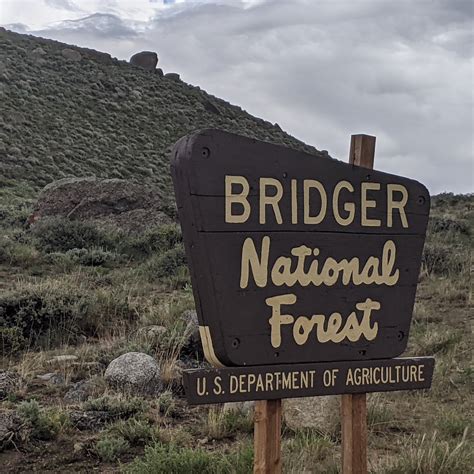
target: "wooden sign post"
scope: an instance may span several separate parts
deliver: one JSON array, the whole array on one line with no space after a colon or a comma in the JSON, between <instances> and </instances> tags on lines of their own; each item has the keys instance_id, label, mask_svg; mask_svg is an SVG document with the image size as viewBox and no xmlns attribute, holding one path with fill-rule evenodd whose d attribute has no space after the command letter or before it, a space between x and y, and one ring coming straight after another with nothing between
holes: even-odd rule
<instances>
[{"instance_id":1,"label":"wooden sign post","mask_svg":"<svg viewBox=\"0 0 474 474\"><path fill-rule=\"evenodd\" d=\"M282 411L281 398L274 400L263 400L255 402L254 427L254 473L259 474L279 474L281 471L281 431Z\"/></svg>"},{"instance_id":2,"label":"wooden sign post","mask_svg":"<svg viewBox=\"0 0 474 474\"><path fill-rule=\"evenodd\" d=\"M431 386L434 358L398 358L407 344L430 205L429 193L424 186L413 180L373 170L375 137L355 134L352 138L349 164L215 130L205 130L183 138L177 143L173 152L172 171L178 209L191 276L204 353L214 368L184 371L184 384L188 403L199 404L255 400L255 454L254 471L258 473L279 473L281 469L281 398L341 394L343 473L366 473L367 467L366 392L425 389Z\"/></svg>"},{"instance_id":3,"label":"wooden sign post","mask_svg":"<svg viewBox=\"0 0 474 474\"><path fill-rule=\"evenodd\" d=\"M363 474L367 473L367 417L366 394L363 393L359 394L347 394L341 396L341 405L342 467L343 474ZM361 167L372 169L374 164L376 137L362 134L351 136L350 150L349 155L349 163Z\"/></svg>"}]
</instances>

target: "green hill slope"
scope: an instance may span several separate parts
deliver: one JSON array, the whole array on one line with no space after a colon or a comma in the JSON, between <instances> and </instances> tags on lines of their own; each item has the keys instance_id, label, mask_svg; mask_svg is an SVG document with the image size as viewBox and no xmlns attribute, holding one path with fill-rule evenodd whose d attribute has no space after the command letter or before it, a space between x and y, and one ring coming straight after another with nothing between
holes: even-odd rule
<instances>
[{"instance_id":1,"label":"green hill slope","mask_svg":"<svg viewBox=\"0 0 474 474\"><path fill-rule=\"evenodd\" d=\"M167 194L170 190L168 154L170 146L182 136L199 128L218 128L318 154L317 150L288 135L278 126L252 116L240 108L208 94L197 87L133 67L126 62L114 59L106 54L35 37L13 33L0 28L0 196L4 202L12 199L33 197L45 185L54 180L66 177L96 176L102 178L122 178L151 184ZM80 61L65 57L64 49L80 52Z\"/></svg>"}]
</instances>

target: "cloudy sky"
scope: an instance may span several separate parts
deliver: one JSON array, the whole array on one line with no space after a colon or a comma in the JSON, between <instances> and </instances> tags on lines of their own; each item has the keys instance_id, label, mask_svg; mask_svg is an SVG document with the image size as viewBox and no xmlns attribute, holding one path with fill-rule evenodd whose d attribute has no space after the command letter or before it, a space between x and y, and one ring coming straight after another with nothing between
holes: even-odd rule
<instances>
[{"instance_id":1,"label":"cloudy sky","mask_svg":"<svg viewBox=\"0 0 474 474\"><path fill-rule=\"evenodd\" d=\"M377 136L376 167L382 170L415 178L426 184L432 193L446 191L473 192L473 145L474 0L169 0L0 0L0 23L12 29L108 52L122 60L141 50L157 50L161 67L167 72L179 72L184 80L243 107L252 114L280 124L286 131L340 159L346 159L350 133L369 133Z\"/></svg>"}]
</instances>

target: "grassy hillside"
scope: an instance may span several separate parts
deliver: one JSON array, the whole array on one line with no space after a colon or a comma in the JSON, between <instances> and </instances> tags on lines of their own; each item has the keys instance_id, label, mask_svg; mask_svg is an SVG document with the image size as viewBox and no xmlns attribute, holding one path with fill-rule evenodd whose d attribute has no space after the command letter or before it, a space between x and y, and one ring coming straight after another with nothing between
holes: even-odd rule
<instances>
[{"instance_id":1,"label":"grassy hillside","mask_svg":"<svg viewBox=\"0 0 474 474\"><path fill-rule=\"evenodd\" d=\"M204 365L199 344L189 327L194 306L179 226L174 223L153 226L138 234L129 234L80 219L56 218L41 220L32 228L25 224L33 199L48 181L67 176L121 177L151 184L171 196L166 150L176 138L195 128L215 126L318 153L275 127L183 83L161 78L100 54L81 50L81 62L68 62L61 54L66 45L0 31L1 142L0 159L0 462L3 472L31 472L228 473L239 474L252 472L252 411L240 406L231 411L221 406L191 408L183 400L182 369ZM368 396L369 464L372 473L467 473L473 469L473 386L470 271L474 227L473 196L440 195L434 196L407 355L434 355L437 363L431 391L375 394ZM284 423L283 442L284 473L339 473L341 437L338 412L315 404L308 416L321 412L325 419L318 429ZM142 396L107 384L104 374L111 360L130 351L151 355L158 363L164 388L155 396Z\"/></svg>"},{"instance_id":2,"label":"grassy hillside","mask_svg":"<svg viewBox=\"0 0 474 474\"><path fill-rule=\"evenodd\" d=\"M32 197L45 185L53 180L65 177L97 176L103 178L123 178L152 184L165 194L170 192L170 183L168 157L169 149L181 136L200 128L220 128L263 140L317 153L315 149L297 140L281 130L278 126L252 116L240 108L208 94L197 87L137 68L102 53L74 47L57 42L0 30L0 197ZM63 50L72 49L81 53L82 59L76 61L63 57Z\"/></svg>"}]
</instances>

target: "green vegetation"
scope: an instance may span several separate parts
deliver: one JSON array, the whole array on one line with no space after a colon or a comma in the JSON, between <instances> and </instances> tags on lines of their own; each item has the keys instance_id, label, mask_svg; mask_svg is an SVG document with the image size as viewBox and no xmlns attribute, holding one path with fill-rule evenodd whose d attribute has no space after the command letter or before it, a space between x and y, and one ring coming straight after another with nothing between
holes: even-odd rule
<instances>
[{"instance_id":1,"label":"green vegetation","mask_svg":"<svg viewBox=\"0 0 474 474\"><path fill-rule=\"evenodd\" d=\"M105 436L96 442L94 450L97 456L103 461L107 462L111 462L115 461L119 459L120 455L126 452L130 447L129 443L122 437L118 436L114 437L110 436Z\"/></svg>"},{"instance_id":2,"label":"green vegetation","mask_svg":"<svg viewBox=\"0 0 474 474\"><path fill-rule=\"evenodd\" d=\"M252 433L253 429L253 417L247 414L237 410L224 410L221 408L217 408L211 407L208 412L203 426L198 429L209 437L209 438L217 440L234 436L238 433Z\"/></svg>"},{"instance_id":3,"label":"green vegetation","mask_svg":"<svg viewBox=\"0 0 474 474\"><path fill-rule=\"evenodd\" d=\"M159 434L159 429L155 426L154 426L147 420L139 418L131 418L127 420L120 420L108 427L107 432L110 435L125 439L131 445L145 445L157 439Z\"/></svg>"},{"instance_id":4,"label":"green vegetation","mask_svg":"<svg viewBox=\"0 0 474 474\"><path fill-rule=\"evenodd\" d=\"M146 403L142 398L105 395L99 398L87 400L83 405L84 410L95 411L104 411L113 416L124 418L132 416L145 410Z\"/></svg>"},{"instance_id":5,"label":"green vegetation","mask_svg":"<svg viewBox=\"0 0 474 474\"><path fill-rule=\"evenodd\" d=\"M78 62L68 61L61 54L62 49L71 46L51 41L0 31L0 62L5 65L2 74L5 79L0 108L0 124L3 130L0 134L2 172L0 176L0 196L2 200L15 202L19 199L33 198L42 187L59 178L95 176L102 178L121 178L151 185L165 196L172 196L169 169L170 147L181 137L195 130L205 128L218 128L316 153L315 149L295 139L273 124L252 116L238 107L211 96L201 89L182 82L173 81L109 58L99 58L85 50L78 49L84 58ZM39 47L46 53L39 59L33 51Z\"/></svg>"},{"instance_id":6,"label":"green vegetation","mask_svg":"<svg viewBox=\"0 0 474 474\"><path fill-rule=\"evenodd\" d=\"M151 447L146 448L144 457L133 462L125 471L130 474L160 473L165 474L171 473L180 474L194 473L211 474L243 474L252 472L253 462L253 453L250 448L244 448L238 451L232 452L227 454L218 452L212 453L200 448L181 448L171 444L165 445L159 443Z\"/></svg>"},{"instance_id":7,"label":"green vegetation","mask_svg":"<svg viewBox=\"0 0 474 474\"><path fill-rule=\"evenodd\" d=\"M36 400L27 401L21 402L18 407L18 414L24 421L28 423L31 430L30 435L32 438L45 441L54 439L59 434L63 432L70 424L68 414L58 409L48 409L42 408Z\"/></svg>"}]
</instances>

